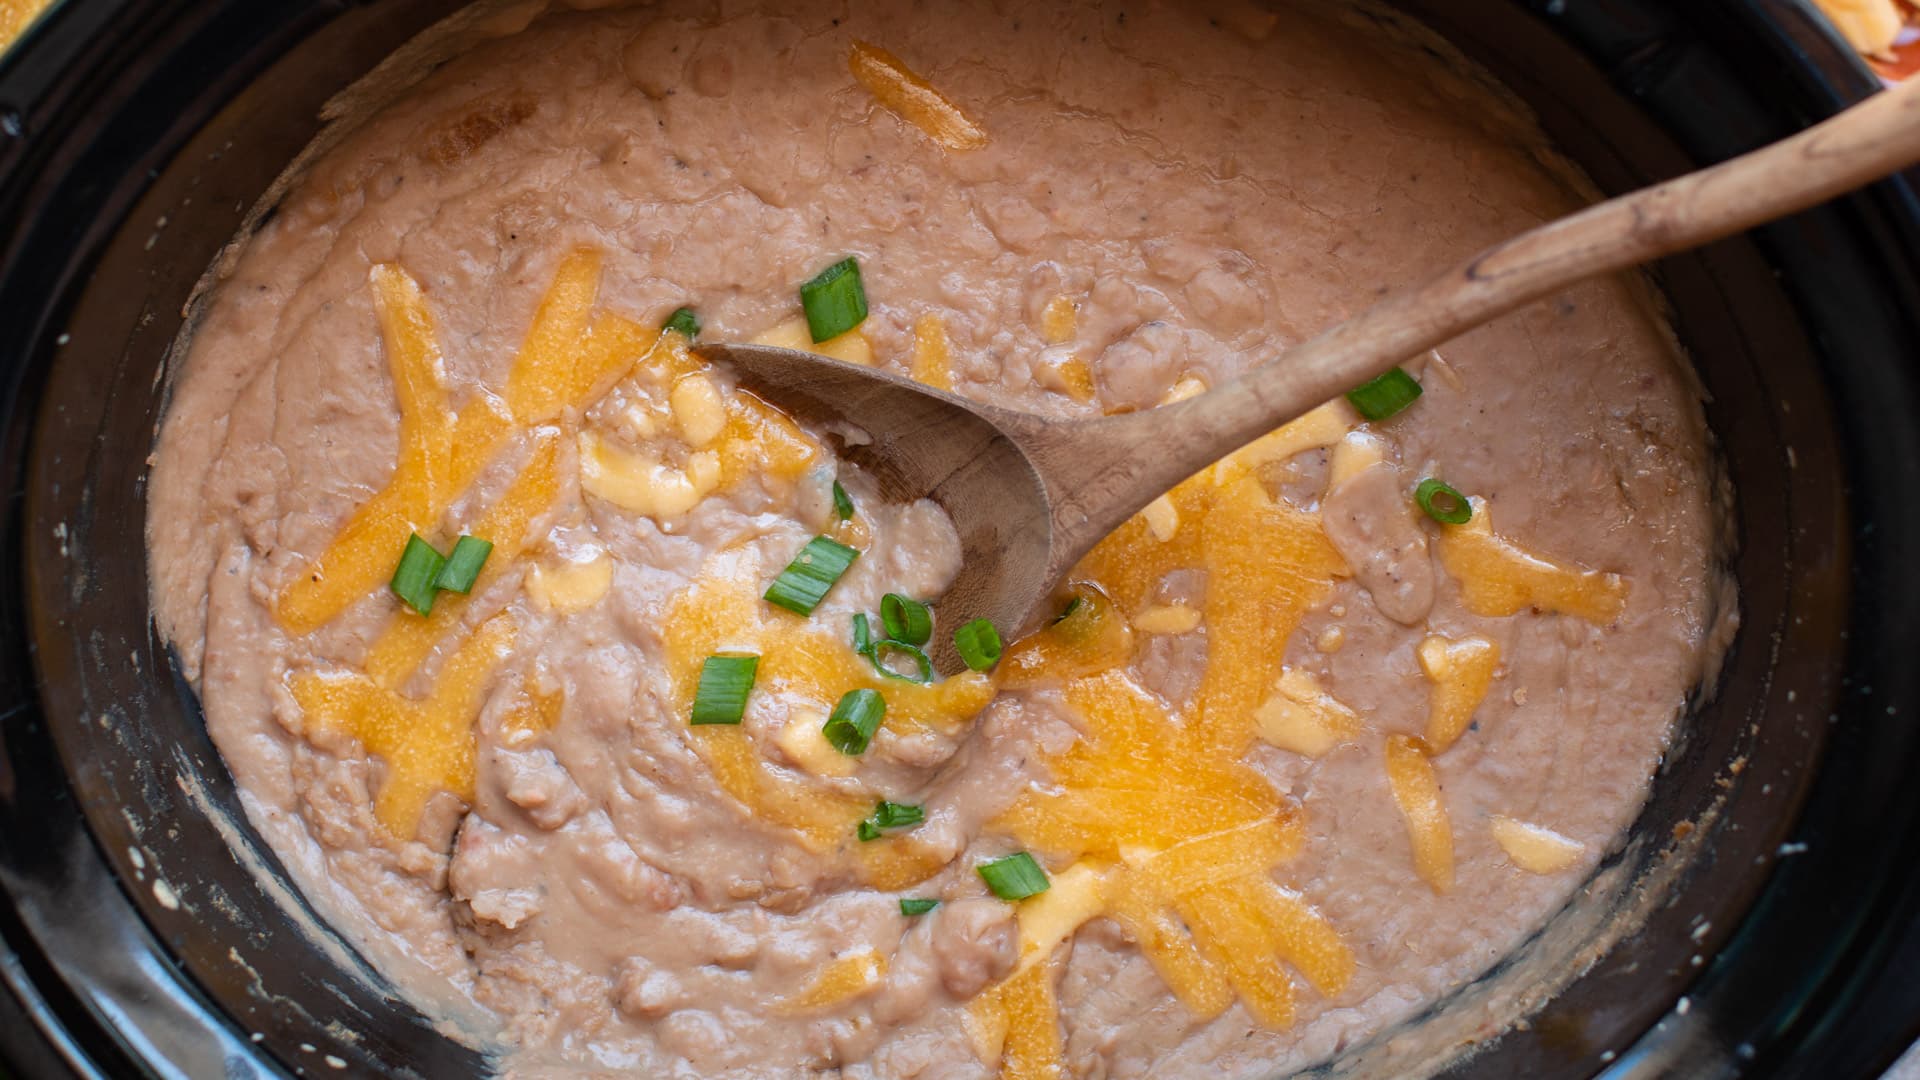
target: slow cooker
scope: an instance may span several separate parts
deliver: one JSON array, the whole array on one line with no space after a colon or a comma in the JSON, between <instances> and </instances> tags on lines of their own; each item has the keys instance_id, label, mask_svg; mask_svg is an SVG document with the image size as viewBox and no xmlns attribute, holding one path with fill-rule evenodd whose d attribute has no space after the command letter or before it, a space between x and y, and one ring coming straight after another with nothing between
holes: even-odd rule
<instances>
[{"instance_id":1,"label":"slow cooker","mask_svg":"<svg viewBox=\"0 0 1920 1080\"><path fill-rule=\"evenodd\" d=\"M6 1070L26 1076L242 1077L484 1074L488 1060L410 1008L300 899L242 813L233 785L147 612L144 487L172 349L202 277L280 171L319 130L325 102L412 36L460 6L456 0L67 0L0 64L0 676L0 1046ZM1318 1070L1332 1076L1439 1070L1456 1076L1875 1076L1920 1032L1920 596L1920 363L1920 204L1908 177L1653 269L1710 398L1707 412L1735 498L1727 528L1743 609L1740 636L1667 757L1627 842L1545 928L1495 969L1416 1019ZM1874 91L1877 82L1802 2L1779 0L1405 0L1397 6L1485 65L1531 106L1560 148L1609 193L1642 185L1777 139Z\"/></svg>"}]
</instances>

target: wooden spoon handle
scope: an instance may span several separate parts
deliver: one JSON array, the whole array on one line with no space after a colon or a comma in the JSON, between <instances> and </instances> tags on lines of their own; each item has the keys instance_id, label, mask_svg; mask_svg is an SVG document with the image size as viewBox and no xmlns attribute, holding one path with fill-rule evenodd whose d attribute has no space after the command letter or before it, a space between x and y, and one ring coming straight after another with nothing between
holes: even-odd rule
<instances>
[{"instance_id":1,"label":"wooden spoon handle","mask_svg":"<svg viewBox=\"0 0 1920 1080\"><path fill-rule=\"evenodd\" d=\"M1884 92L1788 139L1707 169L1609 200L1495 246L1379 303L1210 393L1155 411L1066 426L1060 446L1024 444L1055 492L1056 551L1075 557L1152 498L1222 456L1407 359L1493 318L1587 277L1612 272L1715 240L1806 208L1920 162L1920 79Z\"/></svg>"}]
</instances>

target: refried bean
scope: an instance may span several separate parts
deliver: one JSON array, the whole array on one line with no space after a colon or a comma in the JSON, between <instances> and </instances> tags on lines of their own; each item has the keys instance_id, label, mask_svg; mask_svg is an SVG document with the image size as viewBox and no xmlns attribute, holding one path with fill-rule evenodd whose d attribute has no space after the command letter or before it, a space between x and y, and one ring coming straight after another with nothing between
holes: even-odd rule
<instances>
[{"instance_id":1,"label":"refried bean","mask_svg":"<svg viewBox=\"0 0 1920 1080\"><path fill-rule=\"evenodd\" d=\"M1064 416L1151 407L1207 390L1445 262L1584 204L1584 187L1492 83L1355 8L1148 3L665 3L497 6L457 21L447 61L402 74L403 90L349 111L276 191L274 210L221 267L190 331L158 447L149 513L155 607L256 826L309 898L408 998L497 1056L503 1074L788 1077L1271 1076L1310 1066L1415 1016L1534 934L1617 845L1713 652L1732 599L1718 560L1708 438L1693 381L1645 285L1626 277L1579 284L1407 363L1419 399L1376 421L1338 399L1192 478L1107 539L1071 576L1058 619L981 670L918 683L908 648L856 649L855 617L879 640L885 593L930 603L935 635L961 546L939 506L890 504L836 453L854 433L806 428L688 351L692 341L767 341L894 369L973 398ZM445 555L463 535L494 545L468 593L426 584L407 607L388 584L412 535ZM857 261L869 311L853 329L814 343L798 289L843 258ZM712 657L758 657L737 722L690 723ZM809 611L762 598L802 549L852 560ZM1460 492L1472 517L1442 524L1414 499L1428 478ZM885 709L871 736L846 736L853 699Z\"/></svg>"}]
</instances>

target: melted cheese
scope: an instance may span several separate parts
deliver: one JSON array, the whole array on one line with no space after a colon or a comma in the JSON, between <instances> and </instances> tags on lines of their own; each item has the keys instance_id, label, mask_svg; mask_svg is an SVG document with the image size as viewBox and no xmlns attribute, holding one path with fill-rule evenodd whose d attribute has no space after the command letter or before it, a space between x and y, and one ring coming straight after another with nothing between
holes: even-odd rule
<instances>
[{"instance_id":1,"label":"melted cheese","mask_svg":"<svg viewBox=\"0 0 1920 1080\"><path fill-rule=\"evenodd\" d=\"M1043 309L1041 317L1041 332L1043 340L1050 345L1062 344L1072 340L1077 331L1078 306L1070 296L1056 295L1050 299Z\"/></svg>"},{"instance_id":2,"label":"melted cheese","mask_svg":"<svg viewBox=\"0 0 1920 1080\"><path fill-rule=\"evenodd\" d=\"M1252 876L1263 875L1279 864L1297 856L1305 846L1306 834L1303 820L1296 814L1287 813L1270 818L1261 818L1202 835L1161 850L1134 848L1121 852L1124 862L1150 892L1171 902L1200 889L1230 884Z\"/></svg>"},{"instance_id":3,"label":"melted cheese","mask_svg":"<svg viewBox=\"0 0 1920 1080\"><path fill-rule=\"evenodd\" d=\"M937 314L927 314L917 319L914 325L914 344L910 371L912 378L935 389L951 391L953 386L952 358L944 320Z\"/></svg>"},{"instance_id":4,"label":"melted cheese","mask_svg":"<svg viewBox=\"0 0 1920 1080\"><path fill-rule=\"evenodd\" d=\"M422 288L400 267L382 263L370 275L384 350L392 371L400 423L398 457L390 483L351 516L337 537L274 601L275 618L293 634L310 632L385 583L402 542L411 532L437 533L447 508L471 486L490 462L514 443L530 446L519 473L470 530L495 546L470 595L442 594L429 618L397 611L368 652L365 674L307 670L292 677L290 688L310 728L350 734L385 765L375 816L392 837L411 837L428 798L442 789L471 800L475 756L473 726L491 673L514 630L503 614L486 621L446 660L427 699L416 702L399 691L441 643L458 635L471 603L511 569L558 491L559 432L550 423L577 412L651 351L659 336L615 315L592 316L600 274L599 254L582 249L564 257L511 367L504 396L480 392L456 417L448 411L435 325ZM538 719L549 725L559 706L540 700L525 717L518 706L503 717L503 735L525 742Z\"/></svg>"},{"instance_id":5,"label":"melted cheese","mask_svg":"<svg viewBox=\"0 0 1920 1080\"><path fill-rule=\"evenodd\" d=\"M1180 523L1179 511L1169 496L1163 494L1155 499L1139 513L1154 538L1164 543L1172 540L1179 529Z\"/></svg>"},{"instance_id":6,"label":"melted cheese","mask_svg":"<svg viewBox=\"0 0 1920 1080\"><path fill-rule=\"evenodd\" d=\"M1292 422L1266 435L1217 463L1212 469L1214 484L1227 487L1263 465L1282 462L1302 452L1330 446L1342 440L1359 419L1350 406L1341 398L1322 405Z\"/></svg>"},{"instance_id":7,"label":"melted cheese","mask_svg":"<svg viewBox=\"0 0 1920 1080\"><path fill-rule=\"evenodd\" d=\"M753 338L751 343L803 351L862 366L873 366L874 360L871 345L859 326L823 342L814 342L806 318L802 315L797 315Z\"/></svg>"},{"instance_id":8,"label":"melted cheese","mask_svg":"<svg viewBox=\"0 0 1920 1080\"><path fill-rule=\"evenodd\" d=\"M441 593L427 619L408 611L397 611L369 651L364 668L376 682L389 687L400 685L463 620L474 596L483 595L496 580L510 572L515 561L533 539L532 524L551 505L558 488L558 435L550 430L539 437L529 461L508 489L470 529L472 534L491 540L495 546L469 594Z\"/></svg>"},{"instance_id":9,"label":"melted cheese","mask_svg":"<svg viewBox=\"0 0 1920 1080\"><path fill-rule=\"evenodd\" d=\"M1101 914L1106 906L1107 873L1098 867L1083 861L1052 877L1047 891L1021 903L1018 910L1019 950L1015 977L1029 967L1043 962L1084 923Z\"/></svg>"},{"instance_id":10,"label":"melted cheese","mask_svg":"<svg viewBox=\"0 0 1920 1080\"><path fill-rule=\"evenodd\" d=\"M541 609L568 615L583 611L599 603L609 593L613 577L613 562L603 551L586 561L537 564L530 569L525 586L529 597Z\"/></svg>"},{"instance_id":11,"label":"melted cheese","mask_svg":"<svg viewBox=\"0 0 1920 1080\"><path fill-rule=\"evenodd\" d=\"M1127 929L1176 997L1200 1020L1219 1014L1238 996L1259 1023L1280 1028L1293 1019L1289 965L1323 993L1337 994L1352 976L1354 959L1328 921L1273 883L1268 873L1300 850L1305 834L1298 810L1241 760L1258 727L1256 712L1283 679L1281 646L1347 571L1313 516L1274 502L1254 476L1259 463L1339 440L1352 418L1334 405L1306 416L1170 493L1160 514L1137 515L1099 545L1073 572L1076 606L1067 617L1013 646L997 671L1005 687L1064 685L1064 700L1080 719L1085 738L1046 760L1052 784L1026 790L992 823L1030 848L1080 863L1123 864L1105 878L1102 911ZM1209 632L1209 653L1196 702L1178 717L1119 671L1133 656L1132 630L1120 611L1144 612L1167 573L1203 569L1207 584L1200 611ZM969 1024L979 1043L1009 1021L998 1011L1011 982L984 996ZM1328 709L1330 727L1345 731L1347 721L1295 678L1284 682L1300 699ZM1058 1020L1050 1012L1024 1038L1043 1049ZM1035 963L1018 977L1027 980L1046 967ZM1154 612L1143 630L1165 629ZM1063 1067L1057 1056L1041 1063L1056 1072Z\"/></svg>"},{"instance_id":12,"label":"melted cheese","mask_svg":"<svg viewBox=\"0 0 1920 1080\"><path fill-rule=\"evenodd\" d=\"M1484 638L1468 637L1457 641L1433 634L1420 642L1416 654L1421 670L1433 684L1429 694L1429 714L1424 740L1435 754L1444 752L1469 728L1474 714L1486 696L1499 663L1500 654L1497 644Z\"/></svg>"},{"instance_id":13,"label":"melted cheese","mask_svg":"<svg viewBox=\"0 0 1920 1080\"><path fill-rule=\"evenodd\" d=\"M1149 960L1171 992L1197 1020L1209 1020L1231 1005L1236 994L1221 968L1200 951L1188 926L1179 919L1160 896L1149 889L1136 875L1123 875L1111 890L1106 914L1119 923Z\"/></svg>"},{"instance_id":14,"label":"melted cheese","mask_svg":"<svg viewBox=\"0 0 1920 1080\"><path fill-rule=\"evenodd\" d=\"M874 949L863 949L842 956L823 966L803 989L785 1002L785 1012L817 1011L845 1003L875 990L884 980L888 966L886 958Z\"/></svg>"},{"instance_id":15,"label":"melted cheese","mask_svg":"<svg viewBox=\"0 0 1920 1080\"><path fill-rule=\"evenodd\" d=\"M702 372L692 372L681 377L673 383L669 396L671 410L682 437L688 445L697 449L707 446L723 433L727 419L727 410L719 388L710 376Z\"/></svg>"},{"instance_id":16,"label":"melted cheese","mask_svg":"<svg viewBox=\"0 0 1920 1080\"><path fill-rule=\"evenodd\" d=\"M385 774L374 806L378 822L396 839L411 839L427 801L436 791L448 791L470 802L473 796L476 746L471 724L480 707L494 666L511 646L515 629L504 614L482 625L449 659L425 701L412 701L358 673L308 672L293 679L291 690L309 724L324 730L350 735L385 763Z\"/></svg>"},{"instance_id":17,"label":"melted cheese","mask_svg":"<svg viewBox=\"0 0 1920 1080\"><path fill-rule=\"evenodd\" d=\"M510 749L523 749L529 746L543 733L553 730L559 722L565 699L563 692L543 693L537 690L529 689L524 691L518 701L501 714L499 724L501 744Z\"/></svg>"},{"instance_id":18,"label":"melted cheese","mask_svg":"<svg viewBox=\"0 0 1920 1080\"><path fill-rule=\"evenodd\" d=\"M1554 873L1571 866L1585 850L1584 845L1543 826L1496 815L1490 819L1490 832L1515 865L1526 871L1537 874Z\"/></svg>"},{"instance_id":19,"label":"melted cheese","mask_svg":"<svg viewBox=\"0 0 1920 1080\"><path fill-rule=\"evenodd\" d=\"M1314 971L1300 970L1317 986L1344 986L1353 962L1326 921L1273 888L1266 872L1300 851L1305 832L1297 810L1234 754L1170 721L1159 702L1114 670L1068 682L1065 701L1082 719L1089 736L1048 761L1054 787L1028 789L993 823L1037 849L1084 859L1124 862L1126 868L1104 891L1103 908L1128 927L1175 994L1203 1017L1224 1008L1223 987L1230 987L1262 1023L1281 1027L1292 1021L1292 997L1281 963L1313 963ZM1260 952L1244 953L1250 941Z\"/></svg>"},{"instance_id":20,"label":"melted cheese","mask_svg":"<svg viewBox=\"0 0 1920 1080\"><path fill-rule=\"evenodd\" d=\"M274 601L274 616L289 633L308 634L384 585L410 532L435 535L448 506L513 437L558 415L563 408L580 406L648 350L657 336L613 315L589 320L599 279L599 254L582 249L565 257L510 370L505 400L481 393L454 419L447 411L434 323L419 285L398 266L382 263L371 275L384 348L393 373L401 419L400 455L389 483L354 512L333 542L284 588Z\"/></svg>"},{"instance_id":21,"label":"melted cheese","mask_svg":"<svg viewBox=\"0 0 1920 1080\"><path fill-rule=\"evenodd\" d=\"M1385 442L1378 436L1366 431L1355 431L1347 434L1334 445L1329 464L1328 491L1335 491L1345 486L1367 469L1387 461L1387 448Z\"/></svg>"},{"instance_id":22,"label":"melted cheese","mask_svg":"<svg viewBox=\"0 0 1920 1080\"><path fill-rule=\"evenodd\" d=\"M1416 872L1435 892L1444 893L1451 890L1454 875L1453 848L1450 820L1427 749L1421 741L1404 735L1389 736L1386 745L1386 766L1390 789L1407 827Z\"/></svg>"},{"instance_id":23,"label":"melted cheese","mask_svg":"<svg viewBox=\"0 0 1920 1080\"><path fill-rule=\"evenodd\" d=\"M828 714L816 708L796 708L775 739L776 744L790 760L815 776L844 777L853 775L858 769L858 760L838 750L825 738L824 727Z\"/></svg>"},{"instance_id":24,"label":"melted cheese","mask_svg":"<svg viewBox=\"0 0 1920 1080\"><path fill-rule=\"evenodd\" d=\"M755 693L781 694L794 707L825 715L846 691L863 687L877 690L887 702L882 727L895 730L925 728L956 734L991 698L995 690L988 676L971 672L925 686L882 677L850 647L846 636L828 632L763 603L757 563L723 553L671 605L663 623L667 667L673 682L676 715L688 714L704 659L722 651L760 655ZM706 726L688 729L723 791L741 803L754 820L793 831L808 848L823 854L844 846L858 821L870 812L876 794L855 795L795 777L769 763L743 727ZM940 865L901 837L864 845L858 857L868 881L906 886L937 872Z\"/></svg>"},{"instance_id":25,"label":"melted cheese","mask_svg":"<svg viewBox=\"0 0 1920 1080\"><path fill-rule=\"evenodd\" d=\"M1198 628L1201 622L1200 611L1183 604L1150 606L1136 613L1131 621L1134 629L1143 633L1155 635L1179 635L1189 633Z\"/></svg>"},{"instance_id":26,"label":"melted cheese","mask_svg":"<svg viewBox=\"0 0 1920 1080\"><path fill-rule=\"evenodd\" d=\"M921 131L936 143L950 151L966 151L984 146L988 140L985 131L954 103L887 50L856 40L849 54L849 68L856 79L881 105Z\"/></svg>"},{"instance_id":27,"label":"melted cheese","mask_svg":"<svg viewBox=\"0 0 1920 1080\"><path fill-rule=\"evenodd\" d=\"M719 487L721 477L720 456L707 450L689 456L684 466L676 468L650 456L625 451L590 431L580 436L581 484L585 492L630 512L666 524L681 518Z\"/></svg>"},{"instance_id":28,"label":"melted cheese","mask_svg":"<svg viewBox=\"0 0 1920 1080\"><path fill-rule=\"evenodd\" d=\"M1164 394L1160 402L1161 405L1175 404L1198 396L1208 390L1206 382L1196 376L1189 375L1181 378Z\"/></svg>"},{"instance_id":29,"label":"melted cheese","mask_svg":"<svg viewBox=\"0 0 1920 1080\"><path fill-rule=\"evenodd\" d=\"M1262 739L1273 746L1309 757L1320 757L1341 743L1352 739L1361 730L1361 721L1356 713L1323 689L1311 673L1288 668L1281 675L1275 693L1256 710L1255 717Z\"/></svg>"},{"instance_id":30,"label":"melted cheese","mask_svg":"<svg viewBox=\"0 0 1920 1080\"><path fill-rule=\"evenodd\" d=\"M1063 1080L1067 1075L1063 1064L1064 1042L1060 1028L1056 985L1061 965L1058 959L1024 968L1019 973L977 996L969 1005L964 1023L982 1061L989 1064L999 1063L1001 1080Z\"/></svg>"},{"instance_id":31,"label":"melted cheese","mask_svg":"<svg viewBox=\"0 0 1920 1080\"><path fill-rule=\"evenodd\" d=\"M1092 401L1096 393L1096 386L1093 372L1085 360L1076 354L1069 354L1046 362L1037 373L1039 382L1048 389L1064 394L1074 401L1084 403Z\"/></svg>"},{"instance_id":32,"label":"melted cheese","mask_svg":"<svg viewBox=\"0 0 1920 1080\"><path fill-rule=\"evenodd\" d=\"M1560 564L1531 553L1495 533L1485 501L1473 497L1471 518L1466 524L1441 528L1437 545L1443 567L1459 583L1462 602L1473 613L1488 617L1505 617L1528 608L1574 615L1601 626L1612 622L1624 611L1629 587L1619 575L1594 571L1575 565Z\"/></svg>"}]
</instances>

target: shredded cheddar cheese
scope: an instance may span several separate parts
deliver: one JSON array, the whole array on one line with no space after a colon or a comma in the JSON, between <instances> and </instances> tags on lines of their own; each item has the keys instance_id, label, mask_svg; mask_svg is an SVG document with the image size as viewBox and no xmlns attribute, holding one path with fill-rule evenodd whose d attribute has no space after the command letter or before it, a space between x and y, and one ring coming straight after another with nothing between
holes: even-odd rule
<instances>
[{"instance_id":1,"label":"shredded cheddar cheese","mask_svg":"<svg viewBox=\"0 0 1920 1080\"><path fill-rule=\"evenodd\" d=\"M1305 836L1298 812L1232 752L1169 722L1160 704L1117 671L1107 671L1068 682L1065 700L1084 720L1090 737L1049 760L1057 789L1029 789L993 824L1038 850L1123 866L1102 880L1102 909L1129 927L1175 995L1201 1015L1214 1015L1225 1003L1222 987L1230 987L1265 1024L1284 1026L1292 1021L1292 991L1280 963L1311 963L1310 983L1336 994L1351 974L1352 959L1324 919L1278 889L1268 875L1273 867L1297 854ZM1066 905L1077 914L1088 901L1081 893ZM1258 954L1245 954L1249 941L1258 946Z\"/></svg>"},{"instance_id":2,"label":"shredded cheddar cheese","mask_svg":"<svg viewBox=\"0 0 1920 1080\"><path fill-rule=\"evenodd\" d=\"M1096 393L1095 379L1092 370L1085 360L1078 355L1070 354L1047 363L1041 369L1039 373L1043 384L1077 402L1083 403L1092 401Z\"/></svg>"},{"instance_id":3,"label":"shredded cheddar cheese","mask_svg":"<svg viewBox=\"0 0 1920 1080\"><path fill-rule=\"evenodd\" d=\"M371 273L377 310L401 415L400 457L389 483L354 512L336 539L274 599L274 614L282 626L293 634L309 633L383 586L410 532L435 533L447 508L515 434L551 419L565 406L581 404L599 387L627 369L651 344L654 335L611 315L588 326L598 286L600 256L582 249L567 255L539 308L510 373L505 400L480 394L454 418L448 413L433 320L419 286L399 267L384 263Z\"/></svg>"},{"instance_id":4,"label":"shredded cheddar cheese","mask_svg":"<svg viewBox=\"0 0 1920 1080\"><path fill-rule=\"evenodd\" d=\"M1043 962L1084 923L1100 914L1105 908L1108 875L1106 871L1090 863L1078 863L1052 878L1047 891L1021 904L1018 911L1019 951L1014 978L1029 967Z\"/></svg>"},{"instance_id":5,"label":"shredded cheddar cheese","mask_svg":"<svg viewBox=\"0 0 1920 1080\"><path fill-rule=\"evenodd\" d=\"M849 953L830 962L814 975L804 988L784 1003L784 1010L790 1012L809 1012L833 1007L862 996L878 988L885 977L888 966L886 957L876 950L868 948Z\"/></svg>"},{"instance_id":6,"label":"shredded cheddar cheese","mask_svg":"<svg viewBox=\"0 0 1920 1080\"><path fill-rule=\"evenodd\" d=\"M1143 633L1159 635L1177 635L1189 633L1198 628L1201 622L1200 612L1184 604L1150 606L1134 614L1132 622L1133 628Z\"/></svg>"},{"instance_id":7,"label":"shredded cheddar cheese","mask_svg":"<svg viewBox=\"0 0 1920 1080\"><path fill-rule=\"evenodd\" d=\"M816 343L812 339L806 318L802 315L797 315L752 338L751 343L810 352L848 363L872 367L875 361L871 345L859 326L828 340Z\"/></svg>"},{"instance_id":8,"label":"shredded cheddar cheese","mask_svg":"<svg viewBox=\"0 0 1920 1080\"><path fill-rule=\"evenodd\" d=\"M472 528L474 534L490 538L496 547L468 596L442 593L427 619L407 613L396 613L368 653L364 668L375 681L386 687L397 687L422 664L438 642L445 640L461 622L474 597L483 595L492 583L511 572L510 567L531 540L532 522L548 508L558 488L557 436L548 432L537 438L529 462L509 488Z\"/></svg>"},{"instance_id":9,"label":"shredded cheddar cheese","mask_svg":"<svg viewBox=\"0 0 1920 1080\"><path fill-rule=\"evenodd\" d=\"M1493 531L1490 510L1484 500L1473 498L1471 519L1465 524L1440 529L1438 547L1443 568L1460 583L1462 603L1475 614L1491 617L1509 616L1529 607L1576 616L1599 625L1610 624L1625 608L1629 585L1618 575L1557 563L1526 551Z\"/></svg>"},{"instance_id":10,"label":"shredded cheddar cheese","mask_svg":"<svg viewBox=\"0 0 1920 1080\"><path fill-rule=\"evenodd\" d=\"M1451 891L1454 874L1453 844L1450 820L1428 749L1420 740L1402 735L1392 735L1386 741L1386 761L1389 786L1407 827L1416 872L1436 893Z\"/></svg>"},{"instance_id":11,"label":"shredded cheddar cheese","mask_svg":"<svg viewBox=\"0 0 1920 1080\"><path fill-rule=\"evenodd\" d=\"M1429 694L1429 715L1424 740L1434 754L1445 752L1468 728L1475 712L1486 696L1499 661L1499 650L1496 644L1484 638L1468 637L1457 641L1433 634L1422 641L1415 652L1423 672L1433 684Z\"/></svg>"},{"instance_id":12,"label":"shredded cheddar cheese","mask_svg":"<svg viewBox=\"0 0 1920 1080\"><path fill-rule=\"evenodd\" d=\"M1309 672L1287 668L1278 681L1275 693L1257 709L1255 716L1263 740L1276 747L1309 757L1319 757L1358 734L1361 728L1360 716L1321 687L1317 679Z\"/></svg>"},{"instance_id":13,"label":"shredded cheddar cheese","mask_svg":"<svg viewBox=\"0 0 1920 1080\"><path fill-rule=\"evenodd\" d=\"M613 562L603 552L586 561L537 564L531 569L526 584L527 593L539 608L567 614L585 610L599 603L610 591L613 575Z\"/></svg>"},{"instance_id":14,"label":"shredded cheddar cheese","mask_svg":"<svg viewBox=\"0 0 1920 1080\"><path fill-rule=\"evenodd\" d=\"M1495 840L1516 866L1530 873L1547 874L1565 869L1573 864L1585 850L1584 845L1543 826L1496 815L1490 819L1490 829Z\"/></svg>"},{"instance_id":15,"label":"shredded cheddar cheese","mask_svg":"<svg viewBox=\"0 0 1920 1080\"><path fill-rule=\"evenodd\" d=\"M350 735L385 762L385 778L376 797L375 814L381 825L397 838L411 838L427 801L438 791L448 791L465 799L472 799L476 752L472 726L494 667L513 639L514 627L505 615L495 617L470 636L441 671L431 694L423 701L412 701L360 674L310 671L294 678L291 689L307 721L319 728Z\"/></svg>"},{"instance_id":16,"label":"shredded cheddar cheese","mask_svg":"<svg viewBox=\"0 0 1920 1080\"><path fill-rule=\"evenodd\" d=\"M921 131L949 152L979 149L987 143L986 132L956 105L887 50L856 40L849 54L849 67L856 80L884 107Z\"/></svg>"},{"instance_id":17,"label":"shredded cheddar cheese","mask_svg":"<svg viewBox=\"0 0 1920 1080\"><path fill-rule=\"evenodd\" d=\"M949 391L953 389L952 359L944 321L938 314L927 314L917 319L914 326L914 340L911 375L916 380L936 389Z\"/></svg>"},{"instance_id":18,"label":"shredded cheddar cheese","mask_svg":"<svg viewBox=\"0 0 1920 1080\"><path fill-rule=\"evenodd\" d=\"M840 637L770 608L761 599L760 566L724 552L672 603L663 623L667 667L673 682L676 714L685 715L690 710L704 658L723 651L760 655L756 688L783 695L824 717L844 692L860 687L877 690L886 701L884 728L957 732L990 700L995 690L989 676L970 672L925 686L882 677ZM824 853L843 845L859 820L871 812L876 793L855 795L796 779L772 766L740 726L704 726L689 730L723 790L746 808L755 820L792 830L809 849ZM896 881L903 886L931 875L941 864L926 865L911 848L910 834L860 846L869 880ZM785 752L796 747L790 737L776 740Z\"/></svg>"},{"instance_id":19,"label":"shredded cheddar cheese","mask_svg":"<svg viewBox=\"0 0 1920 1080\"><path fill-rule=\"evenodd\" d=\"M1062 344L1071 340L1077 331L1078 306L1070 296L1056 295L1050 299L1043 309L1041 317L1041 330L1043 340L1050 345Z\"/></svg>"},{"instance_id":20,"label":"shredded cheddar cheese","mask_svg":"<svg viewBox=\"0 0 1920 1080\"><path fill-rule=\"evenodd\" d=\"M501 741L510 748L521 748L529 744L541 733L551 730L558 724L565 699L562 692L544 693L534 689L526 689L516 703L500 716Z\"/></svg>"}]
</instances>

